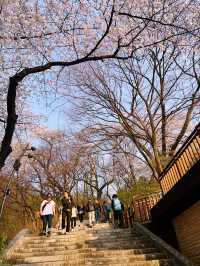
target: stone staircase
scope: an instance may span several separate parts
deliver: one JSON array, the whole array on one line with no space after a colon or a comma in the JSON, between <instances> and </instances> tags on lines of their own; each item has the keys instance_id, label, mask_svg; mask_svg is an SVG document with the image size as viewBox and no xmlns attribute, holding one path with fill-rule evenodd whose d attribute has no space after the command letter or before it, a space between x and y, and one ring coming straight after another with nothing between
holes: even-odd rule
<instances>
[{"instance_id":1,"label":"stone staircase","mask_svg":"<svg viewBox=\"0 0 200 266\"><path fill-rule=\"evenodd\" d=\"M14 250L6 265L19 265L23 266L27 265L38 266L60 266L83 265L90 266L88 265L131 266L156 266L161 265L163 266L176 265L173 259L168 257L166 253L156 248L152 242L144 235L143 235L134 229L113 229L107 224L98 224L92 230L85 227L77 230L66 235L59 235L57 231L54 231L50 237L40 236L30 234L24 237L22 244L14 249Z\"/></svg>"}]
</instances>

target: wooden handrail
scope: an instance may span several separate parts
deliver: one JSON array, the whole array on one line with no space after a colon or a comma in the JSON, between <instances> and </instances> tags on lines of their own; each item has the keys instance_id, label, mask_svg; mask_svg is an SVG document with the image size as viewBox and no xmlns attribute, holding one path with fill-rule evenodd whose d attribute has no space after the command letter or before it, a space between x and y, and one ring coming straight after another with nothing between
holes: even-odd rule
<instances>
[{"instance_id":1,"label":"wooden handrail","mask_svg":"<svg viewBox=\"0 0 200 266\"><path fill-rule=\"evenodd\" d=\"M160 183L163 191L163 194L165 194L184 176L200 158L200 123L199 123L192 132L185 142L176 153L172 159L165 168L161 174L159 178Z\"/></svg>"}]
</instances>

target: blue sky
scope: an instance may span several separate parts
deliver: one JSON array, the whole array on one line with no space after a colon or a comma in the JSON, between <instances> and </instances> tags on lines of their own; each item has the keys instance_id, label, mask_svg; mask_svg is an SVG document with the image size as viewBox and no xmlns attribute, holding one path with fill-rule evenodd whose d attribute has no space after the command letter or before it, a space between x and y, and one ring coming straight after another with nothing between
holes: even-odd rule
<instances>
[{"instance_id":1,"label":"blue sky","mask_svg":"<svg viewBox=\"0 0 200 266\"><path fill-rule=\"evenodd\" d=\"M41 97L35 95L33 96L32 96L29 102L30 104L31 109L34 114L45 116L45 118L41 120L41 124L46 126L50 128L51 129L61 130L65 130L69 128L71 123L67 123L67 118L65 114L64 115L64 110L66 110L68 106L66 102L66 100L60 99L56 99L52 97L47 98L43 96Z\"/></svg>"}]
</instances>

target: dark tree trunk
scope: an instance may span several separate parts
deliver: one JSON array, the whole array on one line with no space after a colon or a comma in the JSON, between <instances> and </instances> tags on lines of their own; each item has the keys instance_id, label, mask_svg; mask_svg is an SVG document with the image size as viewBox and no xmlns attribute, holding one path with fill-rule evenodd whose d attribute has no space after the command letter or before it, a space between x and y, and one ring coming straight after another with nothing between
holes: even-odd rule
<instances>
[{"instance_id":1,"label":"dark tree trunk","mask_svg":"<svg viewBox=\"0 0 200 266\"><path fill-rule=\"evenodd\" d=\"M18 84L17 78L14 76L15 77L11 77L9 81L9 85L7 97L7 121L6 125L5 132L1 145L0 154L0 171L3 167L6 159L12 151L11 143L17 121L18 115L17 117L16 110L15 102L16 100L16 91Z\"/></svg>"},{"instance_id":2,"label":"dark tree trunk","mask_svg":"<svg viewBox=\"0 0 200 266\"><path fill-rule=\"evenodd\" d=\"M97 200L100 200L102 197L103 190L101 189L99 190L97 190Z\"/></svg>"}]
</instances>

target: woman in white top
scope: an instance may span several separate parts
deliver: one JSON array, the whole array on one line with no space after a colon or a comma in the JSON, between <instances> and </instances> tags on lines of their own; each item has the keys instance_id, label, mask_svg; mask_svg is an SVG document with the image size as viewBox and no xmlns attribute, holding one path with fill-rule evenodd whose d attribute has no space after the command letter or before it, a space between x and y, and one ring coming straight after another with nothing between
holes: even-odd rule
<instances>
[{"instance_id":1,"label":"woman in white top","mask_svg":"<svg viewBox=\"0 0 200 266\"><path fill-rule=\"evenodd\" d=\"M71 217L71 229L74 229L76 226L76 221L78 212L77 209L76 205L72 202L72 206Z\"/></svg>"},{"instance_id":2,"label":"woman in white top","mask_svg":"<svg viewBox=\"0 0 200 266\"><path fill-rule=\"evenodd\" d=\"M52 198L51 194L48 194L47 197L47 199L42 201L40 208L40 214L42 218L43 222L43 230L42 234L45 235L50 235L51 231L50 233L52 223L53 215L55 215L55 203L52 199Z\"/></svg>"}]
</instances>

